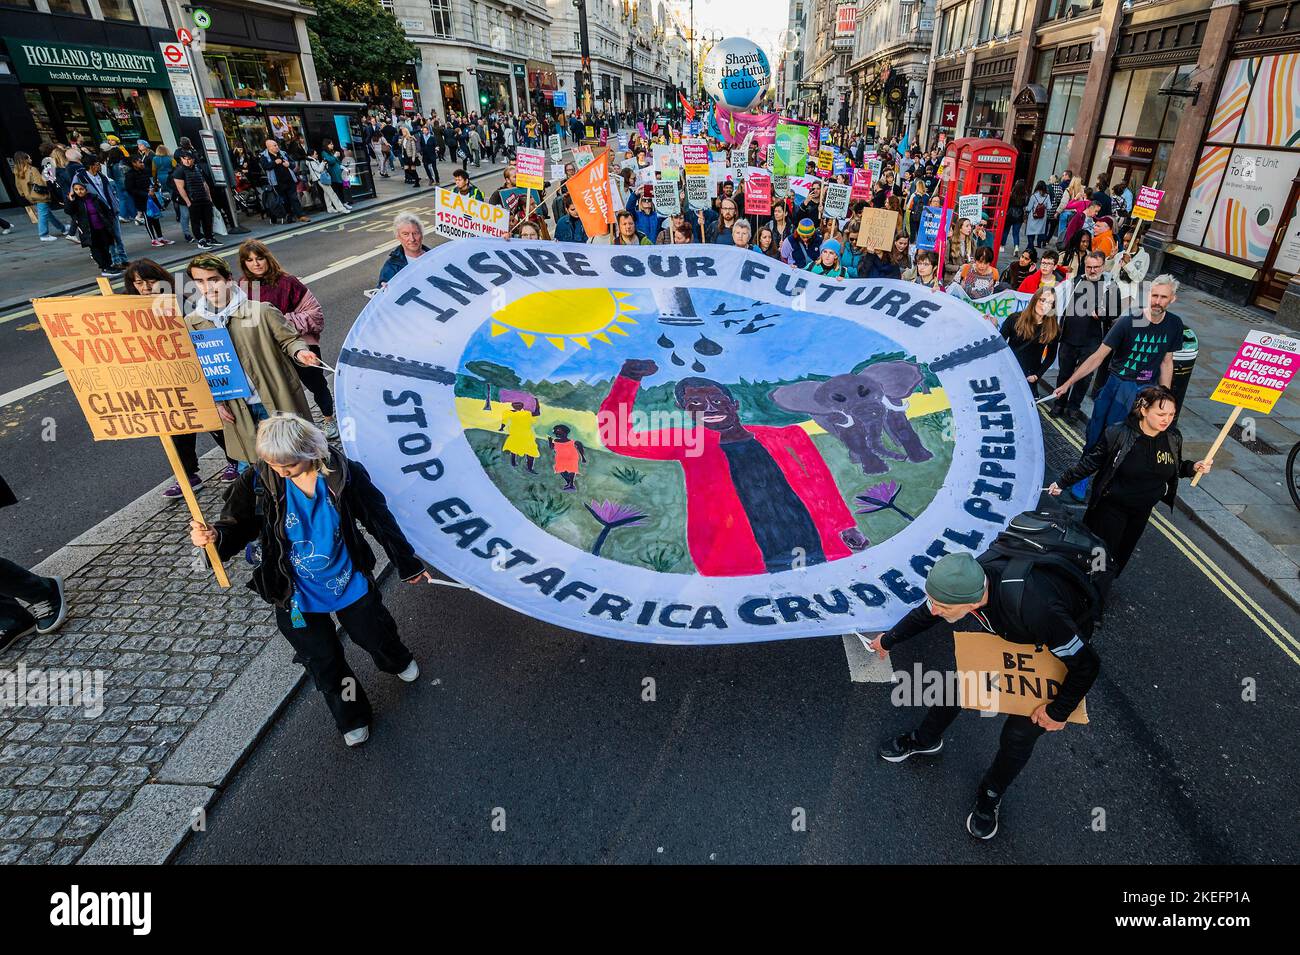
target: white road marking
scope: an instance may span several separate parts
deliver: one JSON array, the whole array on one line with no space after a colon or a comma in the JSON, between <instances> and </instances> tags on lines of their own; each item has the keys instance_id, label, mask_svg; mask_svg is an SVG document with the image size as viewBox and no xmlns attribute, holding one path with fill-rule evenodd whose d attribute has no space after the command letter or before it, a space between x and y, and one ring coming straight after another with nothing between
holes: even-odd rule
<instances>
[{"instance_id":1,"label":"white road marking","mask_svg":"<svg viewBox=\"0 0 1300 955\"><path fill-rule=\"evenodd\" d=\"M395 240L391 240L369 251L357 254L338 261L317 272L302 278L301 281L306 284L333 274L352 265L358 264L377 255L391 251L395 244Z\"/></svg>"},{"instance_id":2,"label":"white road marking","mask_svg":"<svg viewBox=\"0 0 1300 955\"><path fill-rule=\"evenodd\" d=\"M34 308L29 306L16 312L14 312L0 318L0 324L11 322L34 314Z\"/></svg>"},{"instance_id":3,"label":"white road marking","mask_svg":"<svg viewBox=\"0 0 1300 955\"><path fill-rule=\"evenodd\" d=\"M67 381L64 371L48 372L43 380L37 381L21 387L0 396L0 407L4 407L51 387ZM305 285L390 250L393 243L387 242L372 250L340 260L325 268L302 279Z\"/></svg>"},{"instance_id":4,"label":"white road marking","mask_svg":"<svg viewBox=\"0 0 1300 955\"><path fill-rule=\"evenodd\" d=\"M892 662L888 656L883 660L866 648L866 638L857 633L849 633L842 636L851 682L878 683L893 683Z\"/></svg>"},{"instance_id":5,"label":"white road marking","mask_svg":"<svg viewBox=\"0 0 1300 955\"><path fill-rule=\"evenodd\" d=\"M400 202L400 209L382 206L359 210L339 216L330 218L320 223L271 236L261 241L268 245L338 226L341 232L345 224L358 221L364 217L378 213L385 215L399 211L409 211L413 208L412 204L431 203L433 198L431 192L412 195L410 202ZM34 314L34 309L29 306L17 311L0 316L0 325ZM225 248L215 254L225 257L237 252L237 246L232 248ZM505 167L504 163L497 168L491 169L484 177L493 173L500 173ZM432 205L422 207L431 212Z\"/></svg>"},{"instance_id":6,"label":"white road marking","mask_svg":"<svg viewBox=\"0 0 1300 955\"><path fill-rule=\"evenodd\" d=\"M298 237L346 223L356 221L362 217L380 212L386 215L391 211L394 215L398 211L410 211L411 206L404 204L402 209L387 208L360 210L322 223L271 236L261 241L268 245ZM0 316L0 324L8 323L34 314L34 309L30 305L17 311ZM235 254L238 249L237 244L217 250L215 254L225 258ZM229 237L233 243L233 238Z\"/></svg>"},{"instance_id":7,"label":"white road marking","mask_svg":"<svg viewBox=\"0 0 1300 955\"><path fill-rule=\"evenodd\" d=\"M22 400L34 394L67 381L66 374L62 371L48 373L42 379L6 393L0 395L0 407L4 407Z\"/></svg>"}]
</instances>

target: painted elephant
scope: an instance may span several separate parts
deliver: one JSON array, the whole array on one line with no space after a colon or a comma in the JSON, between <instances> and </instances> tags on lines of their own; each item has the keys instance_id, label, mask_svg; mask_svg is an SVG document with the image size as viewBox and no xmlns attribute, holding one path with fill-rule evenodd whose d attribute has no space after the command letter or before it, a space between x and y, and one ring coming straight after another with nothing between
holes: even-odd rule
<instances>
[{"instance_id":1,"label":"painted elephant","mask_svg":"<svg viewBox=\"0 0 1300 955\"><path fill-rule=\"evenodd\" d=\"M906 411L909 397L918 386L923 386L923 375L914 363L895 360L869 365L859 373L838 375L825 381L805 381L777 387L771 395L776 404L786 410L809 414L817 424L840 440L848 450L852 461L868 475L883 473L890 468L884 458L922 462L934 457L923 445L907 416ZM885 433L902 452L894 451L883 442Z\"/></svg>"}]
</instances>

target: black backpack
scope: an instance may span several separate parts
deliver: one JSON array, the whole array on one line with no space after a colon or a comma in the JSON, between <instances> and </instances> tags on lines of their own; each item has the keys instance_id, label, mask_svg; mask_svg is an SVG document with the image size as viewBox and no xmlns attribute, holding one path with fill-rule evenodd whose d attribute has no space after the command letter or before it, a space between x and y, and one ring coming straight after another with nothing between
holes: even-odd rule
<instances>
[{"instance_id":1,"label":"black backpack","mask_svg":"<svg viewBox=\"0 0 1300 955\"><path fill-rule=\"evenodd\" d=\"M1065 514L1039 510L1024 512L1016 516L978 559L982 567L1001 566L1000 594L1010 620L1021 621L1026 579L1031 572L1046 570L1071 581L1086 598L1087 610L1075 622L1080 629L1101 616L1109 580L1109 557L1103 540L1082 524ZM1036 641L1038 635L1020 632L1019 636Z\"/></svg>"}]
</instances>

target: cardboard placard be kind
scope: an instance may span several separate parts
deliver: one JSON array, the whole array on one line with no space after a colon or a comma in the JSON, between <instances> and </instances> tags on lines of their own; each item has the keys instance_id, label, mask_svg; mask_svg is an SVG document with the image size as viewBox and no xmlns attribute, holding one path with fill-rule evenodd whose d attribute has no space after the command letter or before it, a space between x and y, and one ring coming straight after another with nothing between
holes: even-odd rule
<instances>
[{"instance_id":1,"label":"cardboard placard be kind","mask_svg":"<svg viewBox=\"0 0 1300 955\"><path fill-rule=\"evenodd\" d=\"M1039 707L1055 699L1066 677L1067 667L1047 649L1035 650L1032 646L1012 643L996 635L982 632L955 632L954 638L960 705L965 708L998 713L1028 716ZM1085 699L1066 720L1071 723L1088 724Z\"/></svg>"}]
</instances>

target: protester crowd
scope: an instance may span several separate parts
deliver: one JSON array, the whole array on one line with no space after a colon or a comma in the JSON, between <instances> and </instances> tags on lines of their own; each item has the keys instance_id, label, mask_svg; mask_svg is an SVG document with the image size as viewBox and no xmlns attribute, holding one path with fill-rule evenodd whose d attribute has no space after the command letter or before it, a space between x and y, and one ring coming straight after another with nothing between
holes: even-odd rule
<instances>
[{"instance_id":1,"label":"protester crowd","mask_svg":"<svg viewBox=\"0 0 1300 955\"><path fill-rule=\"evenodd\" d=\"M1059 729L1095 680L1101 661L1089 643L1111 584L1128 563L1155 505L1174 502L1178 480L1210 470L1210 462L1183 459L1172 382L1172 355L1182 344L1183 325L1173 310L1179 283L1163 274L1139 289L1144 265L1124 247L1132 228L1133 190L1099 179L1090 187L1069 168L1043 182L1013 184L1001 240L989 218L948 216L948 228L927 229L944 212L942 150L840 137L847 171L789 181L783 195L747 186L742 170L764 162L758 146L711 144L717 152L746 151L700 209L690 207L684 177L653 166L654 147L681 142L683 128L632 115L588 117L565 124L546 116L492 112L482 116L369 117L361 130L377 176L403 175L412 186L444 183L439 163L452 165L446 188L460 196L508 209L510 240L642 246L701 243L745 249L829 280L895 280L975 302L1010 292L1022 303L996 325L1031 390L1053 394L1052 415L1081 417L1084 396L1094 398L1084 454L1048 488L1086 504L1081 526L1111 558L1102 578L1074 580L1032 566L1013 580L1005 554L945 556L927 576L927 600L870 645L881 653L936 624L998 633L1015 642L1046 645L1069 669L1061 694L1030 716L1007 718L995 762L981 781L966 829L982 840L997 832L1000 801L1042 733ZM372 712L363 690L347 696L343 688L353 682L331 614L384 672L412 681L420 671L373 582L374 556L359 529L368 530L409 582L429 579L362 464L343 454L320 343L327 312L317 297L258 240L243 242L232 265L211 252L215 186L202 158L185 139L174 154L141 140L133 152L110 137L101 149L70 142L14 157L18 188L34 207L41 240L70 239L88 247L106 276L126 272L128 294L183 296L191 330L225 329L251 388L250 397L218 402L223 429L210 435L227 457L215 480L228 486L224 511L211 525L193 521L190 540L197 546L215 545L223 560L243 552L255 567L253 584L317 684L348 746L366 741ZM236 175L259 182L276 215L307 221L300 198L315 189L328 211L346 211L355 158L328 142L311 151L291 134L268 142L257 156L235 149ZM615 220L590 234L567 186L582 167L575 152L546 190L520 188L513 161L489 197L471 182L469 168L550 144L552 136L608 152L617 205ZM0 620L7 643L33 627L47 633L63 619L62 586L0 560ZM167 209L200 251L178 278L149 258L126 263L121 228L141 224L161 246ZM890 763L939 752L957 706L933 707L915 731L882 742L879 755ZM382 262L377 284L382 287L431 250L421 217L401 211L393 223L398 244ZM826 215L827 185L852 185L854 169L878 168L868 191L839 216ZM886 248L865 248L861 242L867 210L894 212L896 227ZM200 487L196 435L176 441L190 487ZM325 588L293 558L298 546L313 547L333 584ZM677 181L674 202L654 190L666 178ZM1018 582L1024 599L1013 599L1004 588ZM178 483L163 491L168 499L184 496Z\"/></svg>"}]
</instances>

